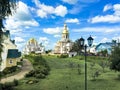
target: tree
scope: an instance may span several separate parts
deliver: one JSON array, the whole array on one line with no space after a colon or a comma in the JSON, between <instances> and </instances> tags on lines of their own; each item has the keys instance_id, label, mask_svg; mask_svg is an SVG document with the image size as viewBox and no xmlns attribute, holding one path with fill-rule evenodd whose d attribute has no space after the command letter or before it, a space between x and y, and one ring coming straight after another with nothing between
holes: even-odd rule
<instances>
[{"instance_id":1,"label":"tree","mask_svg":"<svg viewBox=\"0 0 120 90\"><path fill-rule=\"evenodd\" d=\"M111 62L110 69L117 71L120 71L120 45L116 45L118 46L114 46L110 57Z\"/></svg>"},{"instance_id":2,"label":"tree","mask_svg":"<svg viewBox=\"0 0 120 90\"><path fill-rule=\"evenodd\" d=\"M97 53L102 54L102 56L108 56L108 52L107 49L103 50Z\"/></svg>"},{"instance_id":3,"label":"tree","mask_svg":"<svg viewBox=\"0 0 120 90\"><path fill-rule=\"evenodd\" d=\"M75 51L79 54L81 52L82 48L80 45L80 39L79 39L75 40L75 41L73 45L71 50L69 51Z\"/></svg>"},{"instance_id":4,"label":"tree","mask_svg":"<svg viewBox=\"0 0 120 90\"><path fill-rule=\"evenodd\" d=\"M3 28L4 30L3 20L5 20L7 16L12 15L12 14L16 9L17 4L18 0L0 0L0 63L1 65L1 60L2 60L1 56L3 45L2 47L3 37Z\"/></svg>"},{"instance_id":5,"label":"tree","mask_svg":"<svg viewBox=\"0 0 120 90\"><path fill-rule=\"evenodd\" d=\"M0 0L0 57L1 59L2 46L2 42L3 38L2 40L3 30L4 28L3 21L7 16L12 15L12 14L16 9L16 7L18 0Z\"/></svg>"},{"instance_id":6,"label":"tree","mask_svg":"<svg viewBox=\"0 0 120 90\"><path fill-rule=\"evenodd\" d=\"M103 70L104 73L105 71L105 67L107 67L107 62L103 61L102 60L99 64Z\"/></svg>"},{"instance_id":7,"label":"tree","mask_svg":"<svg viewBox=\"0 0 120 90\"><path fill-rule=\"evenodd\" d=\"M92 77L93 79L91 80L95 81L98 76L99 78L100 72L98 70L96 71L93 73L92 72Z\"/></svg>"},{"instance_id":8,"label":"tree","mask_svg":"<svg viewBox=\"0 0 120 90\"><path fill-rule=\"evenodd\" d=\"M77 65L78 75L80 75L82 71L81 69L81 65L79 64Z\"/></svg>"},{"instance_id":9,"label":"tree","mask_svg":"<svg viewBox=\"0 0 120 90\"><path fill-rule=\"evenodd\" d=\"M47 50L45 51L47 55L48 54L53 51L51 50L51 48L50 50Z\"/></svg>"}]
</instances>

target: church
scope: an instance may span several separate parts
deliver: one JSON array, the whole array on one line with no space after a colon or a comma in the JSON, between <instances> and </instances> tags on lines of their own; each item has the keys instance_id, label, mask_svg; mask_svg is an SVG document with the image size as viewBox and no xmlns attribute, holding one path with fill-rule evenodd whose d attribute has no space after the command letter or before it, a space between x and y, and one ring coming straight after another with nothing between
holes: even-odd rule
<instances>
[{"instance_id":1,"label":"church","mask_svg":"<svg viewBox=\"0 0 120 90\"><path fill-rule=\"evenodd\" d=\"M15 40L11 40L10 35L10 34L9 30L3 30L3 38L2 47L3 45L2 50L3 50L1 54L2 61L1 64L0 71L2 71L7 67L17 66L17 63L20 62L21 56L21 51L20 53L18 49L17 48L17 47L15 43Z\"/></svg>"},{"instance_id":2,"label":"church","mask_svg":"<svg viewBox=\"0 0 120 90\"><path fill-rule=\"evenodd\" d=\"M38 44L37 40L33 38L31 38L27 43L24 49L23 50L23 54L27 54L27 55L31 53L39 53L40 54L45 53L45 47L41 44L43 43L39 44Z\"/></svg>"},{"instance_id":3,"label":"church","mask_svg":"<svg viewBox=\"0 0 120 90\"><path fill-rule=\"evenodd\" d=\"M64 27L62 33L61 40L57 41L56 46L55 44L54 51L53 50L54 54L68 54L70 51L72 47L73 43L69 38L69 33L68 28L65 22Z\"/></svg>"}]
</instances>

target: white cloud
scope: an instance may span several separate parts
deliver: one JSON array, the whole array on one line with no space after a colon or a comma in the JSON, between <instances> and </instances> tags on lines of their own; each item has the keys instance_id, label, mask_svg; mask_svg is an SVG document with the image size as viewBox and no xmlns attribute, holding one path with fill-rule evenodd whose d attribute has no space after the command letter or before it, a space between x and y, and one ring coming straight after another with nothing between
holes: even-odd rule
<instances>
[{"instance_id":1,"label":"white cloud","mask_svg":"<svg viewBox=\"0 0 120 90\"><path fill-rule=\"evenodd\" d=\"M111 42L111 40L105 37L100 41L100 43Z\"/></svg>"},{"instance_id":2,"label":"white cloud","mask_svg":"<svg viewBox=\"0 0 120 90\"><path fill-rule=\"evenodd\" d=\"M83 9L83 8L87 6L83 5L75 4L69 11L70 14L76 14L80 13Z\"/></svg>"},{"instance_id":3,"label":"white cloud","mask_svg":"<svg viewBox=\"0 0 120 90\"><path fill-rule=\"evenodd\" d=\"M114 7L110 4L108 4L104 6L103 12L104 12L113 8Z\"/></svg>"},{"instance_id":4,"label":"white cloud","mask_svg":"<svg viewBox=\"0 0 120 90\"><path fill-rule=\"evenodd\" d=\"M21 37L15 37L14 40L15 40L15 44L16 44L18 49L21 51L22 51L22 50L25 45L25 39L24 39Z\"/></svg>"},{"instance_id":5,"label":"white cloud","mask_svg":"<svg viewBox=\"0 0 120 90\"><path fill-rule=\"evenodd\" d=\"M120 40L120 36L116 36L111 39L115 40Z\"/></svg>"},{"instance_id":6,"label":"white cloud","mask_svg":"<svg viewBox=\"0 0 120 90\"><path fill-rule=\"evenodd\" d=\"M119 16L120 18L120 4L115 4L113 7L114 12L115 10L114 14L115 16Z\"/></svg>"},{"instance_id":7,"label":"white cloud","mask_svg":"<svg viewBox=\"0 0 120 90\"><path fill-rule=\"evenodd\" d=\"M101 0L79 0L80 2L85 3L90 3L99 2Z\"/></svg>"},{"instance_id":8,"label":"white cloud","mask_svg":"<svg viewBox=\"0 0 120 90\"><path fill-rule=\"evenodd\" d=\"M61 0L64 2L70 4L76 4L78 0Z\"/></svg>"},{"instance_id":9,"label":"white cloud","mask_svg":"<svg viewBox=\"0 0 120 90\"><path fill-rule=\"evenodd\" d=\"M107 33L120 32L119 26L114 26L112 27L88 27L77 29L73 29L74 32L98 32Z\"/></svg>"},{"instance_id":10,"label":"white cloud","mask_svg":"<svg viewBox=\"0 0 120 90\"><path fill-rule=\"evenodd\" d=\"M67 13L67 8L65 6L61 5L60 5L56 7L55 10L55 14L58 16L64 17Z\"/></svg>"},{"instance_id":11,"label":"white cloud","mask_svg":"<svg viewBox=\"0 0 120 90\"><path fill-rule=\"evenodd\" d=\"M99 2L101 0L61 0L64 2L70 4L76 4L77 2L84 3L90 3Z\"/></svg>"},{"instance_id":12,"label":"white cloud","mask_svg":"<svg viewBox=\"0 0 120 90\"><path fill-rule=\"evenodd\" d=\"M39 40L41 42L45 41L49 41L50 40L46 37L40 37Z\"/></svg>"},{"instance_id":13,"label":"white cloud","mask_svg":"<svg viewBox=\"0 0 120 90\"><path fill-rule=\"evenodd\" d=\"M91 22L94 23L104 22L113 23L120 22L120 17L119 16L111 15L107 15L105 16L97 16L91 19Z\"/></svg>"},{"instance_id":14,"label":"white cloud","mask_svg":"<svg viewBox=\"0 0 120 90\"><path fill-rule=\"evenodd\" d=\"M38 8L40 4L40 1L38 0L32 0L36 5Z\"/></svg>"},{"instance_id":15,"label":"white cloud","mask_svg":"<svg viewBox=\"0 0 120 90\"><path fill-rule=\"evenodd\" d=\"M19 35L22 31L22 29L19 29L15 30L17 29L12 29L11 31L10 29L10 34L14 35L18 34L19 31Z\"/></svg>"},{"instance_id":16,"label":"white cloud","mask_svg":"<svg viewBox=\"0 0 120 90\"><path fill-rule=\"evenodd\" d=\"M72 19L68 19L64 22L69 23L75 23L79 24L79 20L76 18Z\"/></svg>"},{"instance_id":17,"label":"white cloud","mask_svg":"<svg viewBox=\"0 0 120 90\"><path fill-rule=\"evenodd\" d=\"M105 22L112 23L116 23L120 22L120 4L116 4L112 6L109 8L114 7L111 9L115 12L113 14L109 14L104 16L99 15L92 18L87 21L93 23ZM105 10L105 7L103 11L106 11L108 9L107 5Z\"/></svg>"},{"instance_id":18,"label":"white cloud","mask_svg":"<svg viewBox=\"0 0 120 90\"><path fill-rule=\"evenodd\" d=\"M67 8L65 6L61 5L55 7L43 4L41 4L41 2L37 0L33 0L34 4L35 3L38 8L37 10L36 8L37 15L42 18L45 18L49 16L50 14L51 18L53 14L54 15L64 17L68 12Z\"/></svg>"},{"instance_id":19,"label":"white cloud","mask_svg":"<svg viewBox=\"0 0 120 90\"><path fill-rule=\"evenodd\" d=\"M20 51L22 51L26 43L24 42L20 43L16 43L17 47Z\"/></svg>"},{"instance_id":20,"label":"white cloud","mask_svg":"<svg viewBox=\"0 0 120 90\"><path fill-rule=\"evenodd\" d=\"M40 9L40 10L37 11L37 15L42 18L43 18L47 17L47 13Z\"/></svg>"},{"instance_id":21,"label":"white cloud","mask_svg":"<svg viewBox=\"0 0 120 90\"><path fill-rule=\"evenodd\" d=\"M16 30L16 31L24 27L39 26L39 23L33 19L28 6L24 3L20 1L19 3L19 7L17 9L16 13L8 18L6 21L5 27L9 30Z\"/></svg>"},{"instance_id":22,"label":"white cloud","mask_svg":"<svg viewBox=\"0 0 120 90\"><path fill-rule=\"evenodd\" d=\"M54 34L52 35L60 34L62 32L62 28L61 27L58 27L54 28L44 28L43 31L48 34Z\"/></svg>"},{"instance_id":23,"label":"white cloud","mask_svg":"<svg viewBox=\"0 0 120 90\"><path fill-rule=\"evenodd\" d=\"M40 44L41 42L47 49L49 46L50 40L46 37L40 37L39 40Z\"/></svg>"},{"instance_id":24,"label":"white cloud","mask_svg":"<svg viewBox=\"0 0 120 90\"><path fill-rule=\"evenodd\" d=\"M17 9L15 13L11 16L6 19L5 24L5 28L8 30L10 30L11 36L11 37L15 39L17 47L18 47L21 51L24 46L25 44L25 39L26 37L30 37L30 33L28 32L29 33L25 33L25 31L32 27L40 26L39 25L39 24L33 17L30 10L32 9L24 3L20 1L19 1L18 5L19 4ZM22 35L22 39L21 37Z\"/></svg>"},{"instance_id":25,"label":"white cloud","mask_svg":"<svg viewBox=\"0 0 120 90\"><path fill-rule=\"evenodd\" d=\"M40 4L40 6L41 10L45 11L47 13L53 13L54 9L52 6L48 6L44 4Z\"/></svg>"},{"instance_id":26,"label":"white cloud","mask_svg":"<svg viewBox=\"0 0 120 90\"><path fill-rule=\"evenodd\" d=\"M14 39L16 43L21 43L26 41L21 37L15 37Z\"/></svg>"},{"instance_id":27,"label":"white cloud","mask_svg":"<svg viewBox=\"0 0 120 90\"><path fill-rule=\"evenodd\" d=\"M54 35L55 38L60 37L62 36L60 35Z\"/></svg>"}]
</instances>

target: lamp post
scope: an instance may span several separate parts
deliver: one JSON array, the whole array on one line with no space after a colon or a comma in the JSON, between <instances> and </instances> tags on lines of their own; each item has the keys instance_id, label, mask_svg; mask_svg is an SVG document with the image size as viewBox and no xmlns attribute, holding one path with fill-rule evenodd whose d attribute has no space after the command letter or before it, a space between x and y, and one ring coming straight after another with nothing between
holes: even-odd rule
<instances>
[{"instance_id":1,"label":"lamp post","mask_svg":"<svg viewBox=\"0 0 120 90\"><path fill-rule=\"evenodd\" d=\"M85 59L85 90L87 90L87 52L86 48L87 50L87 45L85 44L84 46L84 41L85 41L81 36L80 41L80 46L83 47L84 47L84 51ZM93 40L94 40L91 36L86 40L88 41L88 45L91 46L92 46Z\"/></svg>"}]
</instances>

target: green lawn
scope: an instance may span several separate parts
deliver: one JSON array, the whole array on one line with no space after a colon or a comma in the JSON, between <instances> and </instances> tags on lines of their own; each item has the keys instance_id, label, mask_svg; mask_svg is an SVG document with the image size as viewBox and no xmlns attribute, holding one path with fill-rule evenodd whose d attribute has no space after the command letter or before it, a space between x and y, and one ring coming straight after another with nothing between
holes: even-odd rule
<instances>
[{"instance_id":1,"label":"green lawn","mask_svg":"<svg viewBox=\"0 0 120 90\"><path fill-rule=\"evenodd\" d=\"M39 79L39 82L35 84L26 84L26 81L34 79L35 78L26 78L22 80L20 80L20 82L19 86L15 87L15 90L84 90L84 57L65 58L59 58L51 56L43 56L46 61L47 61L49 66L50 66L51 70L49 75L44 79ZM109 68L105 68L105 72L103 73L102 67L97 64L102 61L106 61L105 58L103 58L89 57L88 60L88 64L87 62L88 68L88 90L120 90L120 80L117 79L117 77L119 73L114 71L109 70ZM101 71L100 72L100 75L94 82L92 77L91 75L97 70ZM78 74L78 64L80 64L81 72L81 74ZM95 65L92 69L91 67L91 63L94 62L95 62ZM81 58L80 60L78 59Z\"/></svg>"}]
</instances>

